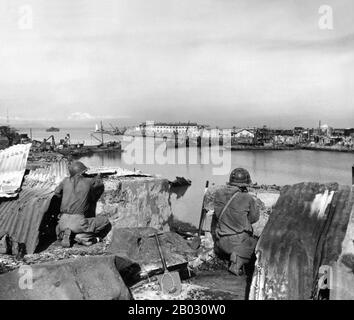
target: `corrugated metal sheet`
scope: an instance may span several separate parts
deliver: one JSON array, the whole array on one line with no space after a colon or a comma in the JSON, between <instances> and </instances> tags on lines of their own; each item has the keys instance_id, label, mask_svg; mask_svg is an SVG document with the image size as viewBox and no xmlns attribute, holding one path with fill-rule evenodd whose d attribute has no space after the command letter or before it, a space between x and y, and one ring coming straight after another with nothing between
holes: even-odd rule
<instances>
[{"instance_id":1,"label":"corrugated metal sheet","mask_svg":"<svg viewBox=\"0 0 354 320\"><path fill-rule=\"evenodd\" d=\"M311 298L319 266L325 264L329 264L337 259L341 252L341 245L345 236L349 218L353 205L353 195L349 186L340 186L336 184L301 183L296 185L284 187L258 243L256 248L257 260L250 295L250 299L307 299Z\"/></svg>"},{"instance_id":2,"label":"corrugated metal sheet","mask_svg":"<svg viewBox=\"0 0 354 320\"><path fill-rule=\"evenodd\" d=\"M68 166L68 162L65 160L60 160L62 161L55 162L48 166L34 170L33 170L25 177L24 186L36 188L54 189L65 177L69 176Z\"/></svg>"},{"instance_id":3,"label":"corrugated metal sheet","mask_svg":"<svg viewBox=\"0 0 354 320\"><path fill-rule=\"evenodd\" d=\"M0 151L0 197L4 197L8 198L17 196L19 188L20 189L24 173L25 173L27 160L31 144L19 144Z\"/></svg>"},{"instance_id":4,"label":"corrugated metal sheet","mask_svg":"<svg viewBox=\"0 0 354 320\"><path fill-rule=\"evenodd\" d=\"M353 188L347 187L340 187L341 192L335 200L333 215L329 218L328 223L328 227L323 234L321 239L321 243L322 251L319 256L316 256L315 265L316 268L321 265L331 265L337 261L342 252L343 248L342 249L343 242L349 227L350 218L352 213L354 209L354 192Z\"/></svg>"},{"instance_id":5,"label":"corrugated metal sheet","mask_svg":"<svg viewBox=\"0 0 354 320\"><path fill-rule=\"evenodd\" d=\"M48 211L53 197L53 191L63 178L68 175L67 161L54 162L49 166L31 171L25 178L22 189L17 198L5 200L0 203L0 239L5 235L9 235L14 242L25 244L27 253L33 253L35 250L39 241L40 227L46 214L50 215L53 213ZM53 212L56 214L59 212Z\"/></svg>"},{"instance_id":6,"label":"corrugated metal sheet","mask_svg":"<svg viewBox=\"0 0 354 320\"><path fill-rule=\"evenodd\" d=\"M24 188L20 193L18 198L14 200L6 200L0 203L0 239L5 235L9 235L14 242L25 244L27 253L33 253L35 250L38 243L39 235L39 230L44 216L48 211L53 194L52 189L34 188Z\"/></svg>"}]
</instances>

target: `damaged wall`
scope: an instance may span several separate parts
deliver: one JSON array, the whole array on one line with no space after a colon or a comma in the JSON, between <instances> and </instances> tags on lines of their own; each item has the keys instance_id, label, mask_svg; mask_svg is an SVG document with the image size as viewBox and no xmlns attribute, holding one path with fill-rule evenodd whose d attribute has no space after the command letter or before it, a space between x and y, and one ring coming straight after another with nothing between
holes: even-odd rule
<instances>
[{"instance_id":1,"label":"damaged wall","mask_svg":"<svg viewBox=\"0 0 354 320\"><path fill-rule=\"evenodd\" d=\"M104 214L108 216L114 226L125 227L155 227L153 228L168 230L168 226L167 222L172 212L169 200L169 183L167 179L152 177L118 177L114 176L104 180L105 190L97 205L97 214Z\"/></svg>"},{"instance_id":2,"label":"damaged wall","mask_svg":"<svg viewBox=\"0 0 354 320\"><path fill-rule=\"evenodd\" d=\"M107 249L111 254L115 254L122 257L126 257L130 260L139 264L141 269L141 274L147 274L154 270L163 269L156 241L153 235L159 231L151 227L141 228L113 228L111 241ZM159 235L160 245L166 261L168 268L172 269L182 265L187 265L187 262L195 256L196 252L190 248L187 241L181 236L172 232L165 232Z\"/></svg>"}]
</instances>

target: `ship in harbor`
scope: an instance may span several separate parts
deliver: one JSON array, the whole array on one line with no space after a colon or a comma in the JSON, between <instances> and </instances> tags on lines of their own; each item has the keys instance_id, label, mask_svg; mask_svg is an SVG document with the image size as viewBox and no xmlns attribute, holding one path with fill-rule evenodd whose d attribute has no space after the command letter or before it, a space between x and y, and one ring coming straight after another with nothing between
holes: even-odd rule
<instances>
[{"instance_id":1,"label":"ship in harbor","mask_svg":"<svg viewBox=\"0 0 354 320\"><path fill-rule=\"evenodd\" d=\"M118 152L122 152L122 146L120 141L104 141L104 136L101 131L101 136L97 136L93 133L90 135L94 138L99 142L97 145L85 145L85 142L80 143L77 142L73 143L71 141L71 137L69 133L64 138L57 141L53 134L46 138L41 141L31 140L34 147L34 150L43 152L46 151L54 151L59 153L65 156L80 157L90 155L95 153Z\"/></svg>"},{"instance_id":2,"label":"ship in harbor","mask_svg":"<svg viewBox=\"0 0 354 320\"><path fill-rule=\"evenodd\" d=\"M97 124L93 133L91 133L91 137L98 141L99 143L95 148L95 152L119 151L121 151L122 150L120 141L113 141L105 142L104 139L104 134L107 134L112 135L111 131L105 130L103 127L103 125L101 121L100 126L100 128ZM99 136L98 137L94 134L99 134Z\"/></svg>"},{"instance_id":3,"label":"ship in harbor","mask_svg":"<svg viewBox=\"0 0 354 320\"><path fill-rule=\"evenodd\" d=\"M110 125L112 129L105 129L103 126L102 122L101 121L100 126L97 124L96 123L94 133L102 134L115 135L122 135L125 133L126 129L127 128L123 128L121 129L117 127L114 127L111 123Z\"/></svg>"},{"instance_id":4,"label":"ship in harbor","mask_svg":"<svg viewBox=\"0 0 354 320\"><path fill-rule=\"evenodd\" d=\"M46 132L59 132L60 130L60 129L55 127L51 127L47 129L46 128Z\"/></svg>"},{"instance_id":5,"label":"ship in harbor","mask_svg":"<svg viewBox=\"0 0 354 320\"><path fill-rule=\"evenodd\" d=\"M97 125L96 123L94 133L101 134L110 134L110 131L103 128L102 121L99 127L98 123Z\"/></svg>"}]
</instances>

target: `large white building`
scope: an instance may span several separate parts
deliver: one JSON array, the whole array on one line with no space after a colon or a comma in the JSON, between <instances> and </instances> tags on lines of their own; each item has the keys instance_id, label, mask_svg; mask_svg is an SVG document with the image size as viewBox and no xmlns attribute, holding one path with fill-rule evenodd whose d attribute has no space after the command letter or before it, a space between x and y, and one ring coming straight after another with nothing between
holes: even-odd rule
<instances>
[{"instance_id":1,"label":"large white building","mask_svg":"<svg viewBox=\"0 0 354 320\"><path fill-rule=\"evenodd\" d=\"M254 132L250 131L252 130L245 129L241 129L236 132L235 132L233 136L235 137L233 138L248 138L253 139L255 136Z\"/></svg>"},{"instance_id":2,"label":"large white building","mask_svg":"<svg viewBox=\"0 0 354 320\"><path fill-rule=\"evenodd\" d=\"M199 127L197 123L189 123L191 122L185 123L180 122L176 123L169 123L149 121L145 121L147 122L143 123L136 127L137 132L138 131L145 131L146 134L153 134L155 133L160 135L165 134L166 134L170 135L175 133L176 132L179 134L197 135L199 133L200 125Z\"/></svg>"}]
</instances>

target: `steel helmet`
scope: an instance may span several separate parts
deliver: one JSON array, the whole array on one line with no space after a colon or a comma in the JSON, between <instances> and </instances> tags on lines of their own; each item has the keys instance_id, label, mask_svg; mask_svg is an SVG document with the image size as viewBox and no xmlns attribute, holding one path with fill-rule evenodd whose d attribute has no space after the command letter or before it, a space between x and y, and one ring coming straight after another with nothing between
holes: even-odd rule
<instances>
[{"instance_id":1,"label":"steel helmet","mask_svg":"<svg viewBox=\"0 0 354 320\"><path fill-rule=\"evenodd\" d=\"M242 168L236 168L231 172L229 180L229 185L242 186L248 186L252 183L251 178L249 173L246 169Z\"/></svg>"},{"instance_id":2,"label":"steel helmet","mask_svg":"<svg viewBox=\"0 0 354 320\"><path fill-rule=\"evenodd\" d=\"M81 174L87 171L88 169L82 162L78 161L73 161L69 166L69 170L70 176L72 176L76 175Z\"/></svg>"}]
</instances>

